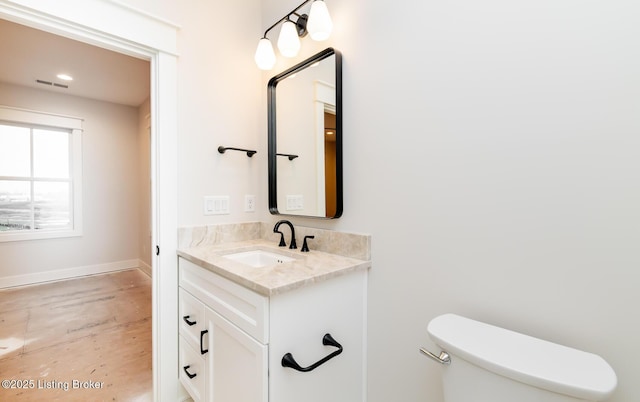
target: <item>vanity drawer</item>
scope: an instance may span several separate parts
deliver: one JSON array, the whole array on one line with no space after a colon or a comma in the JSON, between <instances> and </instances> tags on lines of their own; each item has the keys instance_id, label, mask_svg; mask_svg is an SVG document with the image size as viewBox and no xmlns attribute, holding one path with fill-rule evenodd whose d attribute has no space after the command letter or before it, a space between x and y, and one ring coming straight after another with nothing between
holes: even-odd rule
<instances>
[{"instance_id":1,"label":"vanity drawer","mask_svg":"<svg viewBox=\"0 0 640 402\"><path fill-rule=\"evenodd\" d=\"M268 330L269 326L268 322L269 302L268 298L260 295L218 275L187 260L179 257L179 284L192 295L233 323L263 344L267 344L269 340Z\"/></svg>"},{"instance_id":2,"label":"vanity drawer","mask_svg":"<svg viewBox=\"0 0 640 402\"><path fill-rule=\"evenodd\" d=\"M205 394L206 378L205 367L206 361L180 334L179 339L179 379L192 398L194 402L205 401Z\"/></svg>"},{"instance_id":3,"label":"vanity drawer","mask_svg":"<svg viewBox=\"0 0 640 402\"><path fill-rule=\"evenodd\" d=\"M200 335L201 331L206 329L205 314L205 307L200 301L183 289L179 287L179 317L180 321L179 328L179 333L190 343L192 347L197 348L200 342Z\"/></svg>"}]
</instances>

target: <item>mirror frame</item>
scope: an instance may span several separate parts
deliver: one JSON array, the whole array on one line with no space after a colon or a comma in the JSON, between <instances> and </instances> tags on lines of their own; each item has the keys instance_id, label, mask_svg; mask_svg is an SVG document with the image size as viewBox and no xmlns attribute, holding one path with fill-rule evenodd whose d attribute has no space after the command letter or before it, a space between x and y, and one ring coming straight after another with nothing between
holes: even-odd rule
<instances>
[{"instance_id":1,"label":"mirror frame","mask_svg":"<svg viewBox=\"0 0 640 402\"><path fill-rule=\"evenodd\" d=\"M343 156L342 133L342 60L341 53L333 48L328 48L271 78L268 83L268 172L269 210L271 214L326 219L332 219L339 218L343 212ZM277 153L276 88L279 82L292 75L330 56L335 56L336 134L336 202L337 206L335 215L330 217L290 214L283 214L278 211L277 200Z\"/></svg>"}]
</instances>

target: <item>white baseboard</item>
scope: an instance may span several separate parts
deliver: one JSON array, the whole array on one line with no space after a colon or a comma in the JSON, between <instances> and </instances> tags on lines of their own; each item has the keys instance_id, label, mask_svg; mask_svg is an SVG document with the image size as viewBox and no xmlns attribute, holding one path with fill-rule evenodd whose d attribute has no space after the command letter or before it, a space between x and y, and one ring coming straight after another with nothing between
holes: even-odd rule
<instances>
[{"instance_id":1,"label":"white baseboard","mask_svg":"<svg viewBox=\"0 0 640 402\"><path fill-rule=\"evenodd\" d=\"M4 277L0 277L0 289L36 284L46 282L57 281L85 276L105 273L123 270L127 269L138 268L140 262L137 258L131 260L127 260L109 263L78 267L21 275Z\"/></svg>"},{"instance_id":2,"label":"white baseboard","mask_svg":"<svg viewBox=\"0 0 640 402\"><path fill-rule=\"evenodd\" d=\"M152 267L142 260L138 260L138 267L141 271L147 275L147 276L152 277Z\"/></svg>"}]
</instances>

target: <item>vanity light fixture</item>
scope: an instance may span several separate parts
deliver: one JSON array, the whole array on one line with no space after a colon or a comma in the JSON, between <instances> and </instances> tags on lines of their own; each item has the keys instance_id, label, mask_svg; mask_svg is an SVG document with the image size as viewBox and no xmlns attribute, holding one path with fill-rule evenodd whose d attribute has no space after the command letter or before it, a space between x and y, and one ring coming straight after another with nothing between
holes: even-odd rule
<instances>
[{"instance_id":1,"label":"vanity light fixture","mask_svg":"<svg viewBox=\"0 0 640 402\"><path fill-rule=\"evenodd\" d=\"M280 32L277 43L278 48L281 54L285 57L294 57L298 54L300 47L300 37L305 37L308 32L314 41L322 41L328 39L332 30L333 24L324 0L305 0L305 1L266 30L257 47L254 58L258 67L263 70L271 70L275 64L276 60L275 52L271 43L267 36L268 32L277 26L281 24ZM310 2L312 3L309 14L299 14L297 11ZM298 18L294 21L292 17Z\"/></svg>"}]
</instances>

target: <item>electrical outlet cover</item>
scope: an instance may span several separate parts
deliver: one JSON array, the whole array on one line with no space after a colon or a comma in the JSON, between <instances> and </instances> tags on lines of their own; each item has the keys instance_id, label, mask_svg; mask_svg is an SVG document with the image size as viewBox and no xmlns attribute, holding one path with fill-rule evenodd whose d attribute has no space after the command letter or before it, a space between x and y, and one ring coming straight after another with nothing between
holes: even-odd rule
<instances>
[{"instance_id":1,"label":"electrical outlet cover","mask_svg":"<svg viewBox=\"0 0 640 402\"><path fill-rule=\"evenodd\" d=\"M255 212L256 208L256 196L254 195L245 195L245 209L244 207L245 212Z\"/></svg>"}]
</instances>

